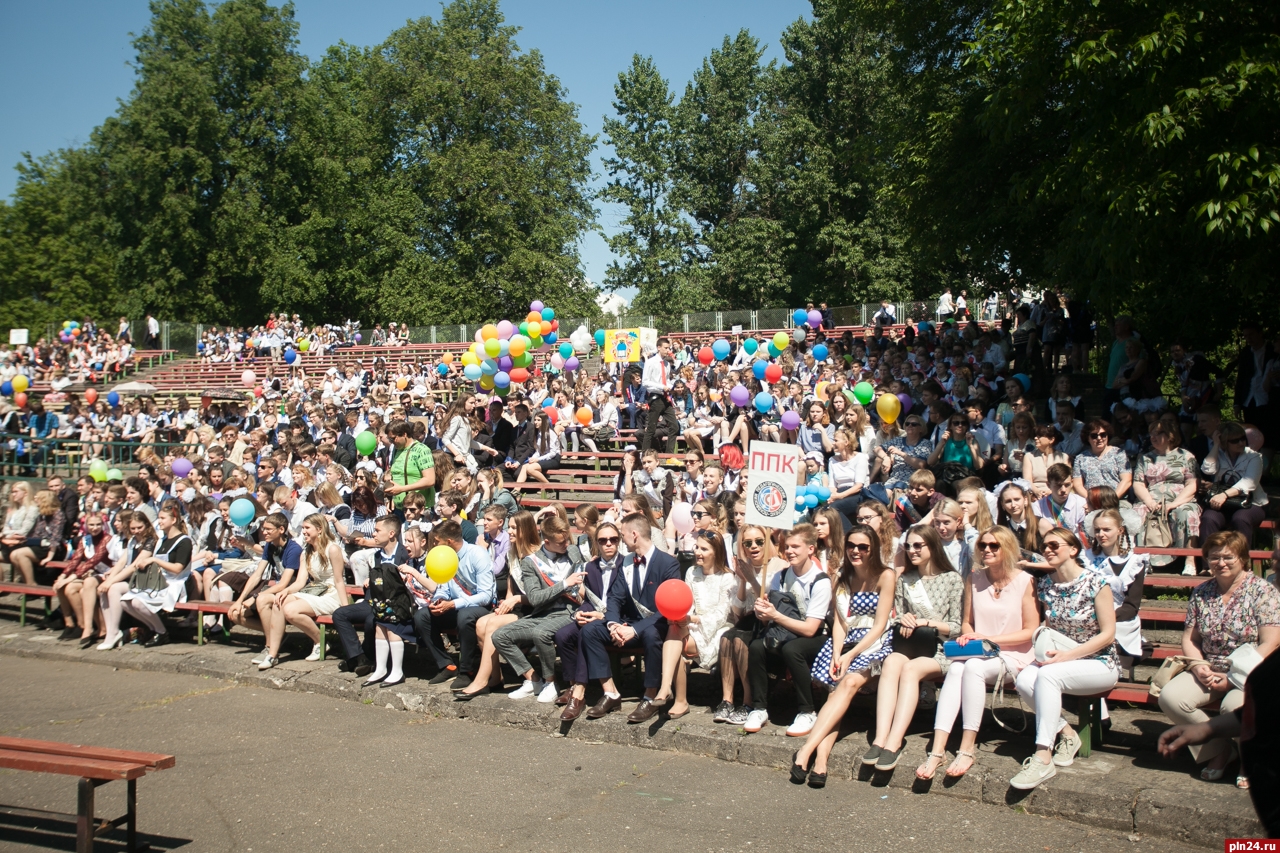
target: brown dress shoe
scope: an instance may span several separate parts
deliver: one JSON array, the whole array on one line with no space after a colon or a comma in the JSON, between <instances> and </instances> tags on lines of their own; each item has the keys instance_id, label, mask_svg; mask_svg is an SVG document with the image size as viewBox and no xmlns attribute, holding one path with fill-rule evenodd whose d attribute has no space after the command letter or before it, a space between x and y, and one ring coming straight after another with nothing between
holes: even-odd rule
<instances>
[{"instance_id":1,"label":"brown dress shoe","mask_svg":"<svg viewBox=\"0 0 1280 853\"><path fill-rule=\"evenodd\" d=\"M555 700L555 704L559 706L565 706L569 704L572 692L572 687L570 687L561 692Z\"/></svg>"},{"instance_id":2,"label":"brown dress shoe","mask_svg":"<svg viewBox=\"0 0 1280 853\"><path fill-rule=\"evenodd\" d=\"M565 709L562 713L560 719L563 722L571 722L577 719L582 714L586 707L584 698L577 698L571 696Z\"/></svg>"},{"instance_id":3,"label":"brown dress shoe","mask_svg":"<svg viewBox=\"0 0 1280 853\"><path fill-rule=\"evenodd\" d=\"M628 723L635 724L646 722L658 714L664 704L656 704L650 699L646 697L642 699L638 706L628 715L627 719Z\"/></svg>"},{"instance_id":4,"label":"brown dress shoe","mask_svg":"<svg viewBox=\"0 0 1280 853\"><path fill-rule=\"evenodd\" d=\"M606 695L601 698L587 713L588 719L599 719L613 712L621 709L622 705L621 697L611 698Z\"/></svg>"}]
</instances>

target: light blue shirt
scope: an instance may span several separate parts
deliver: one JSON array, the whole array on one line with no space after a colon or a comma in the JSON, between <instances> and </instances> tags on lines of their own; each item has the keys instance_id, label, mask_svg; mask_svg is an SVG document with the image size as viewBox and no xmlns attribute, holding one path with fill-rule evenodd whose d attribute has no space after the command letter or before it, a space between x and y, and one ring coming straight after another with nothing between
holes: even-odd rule
<instances>
[{"instance_id":1,"label":"light blue shirt","mask_svg":"<svg viewBox=\"0 0 1280 853\"><path fill-rule=\"evenodd\" d=\"M496 583L492 568L492 560L486 548L464 542L458 552L458 568L455 578L437 588L434 596L434 600L454 600L457 608L471 606L490 606L496 601Z\"/></svg>"}]
</instances>

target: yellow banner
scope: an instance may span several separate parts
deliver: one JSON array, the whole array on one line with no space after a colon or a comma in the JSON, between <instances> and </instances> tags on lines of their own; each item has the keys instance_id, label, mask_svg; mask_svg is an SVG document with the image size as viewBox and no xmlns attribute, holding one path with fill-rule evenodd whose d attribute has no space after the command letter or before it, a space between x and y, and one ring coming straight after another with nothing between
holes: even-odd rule
<instances>
[{"instance_id":1,"label":"yellow banner","mask_svg":"<svg viewBox=\"0 0 1280 853\"><path fill-rule=\"evenodd\" d=\"M602 348L603 360L607 363L640 362L641 358L641 331L638 327L624 329L605 329L605 342Z\"/></svg>"}]
</instances>

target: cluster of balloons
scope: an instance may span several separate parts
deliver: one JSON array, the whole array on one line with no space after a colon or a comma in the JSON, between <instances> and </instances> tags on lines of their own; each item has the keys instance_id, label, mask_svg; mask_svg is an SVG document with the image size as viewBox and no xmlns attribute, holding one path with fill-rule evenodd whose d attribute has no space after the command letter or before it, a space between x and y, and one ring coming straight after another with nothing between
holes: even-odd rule
<instances>
[{"instance_id":1,"label":"cluster of balloons","mask_svg":"<svg viewBox=\"0 0 1280 853\"><path fill-rule=\"evenodd\" d=\"M711 346L703 346L697 354L698 361L704 366L710 366L713 362L726 360L730 354L731 348L729 341L723 338L715 339ZM758 347L754 341L750 341L754 346L747 351L753 354ZM603 331L599 335L603 339Z\"/></svg>"},{"instance_id":2,"label":"cluster of balloons","mask_svg":"<svg viewBox=\"0 0 1280 853\"><path fill-rule=\"evenodd\" d=\"M807 325L812 329L816 329L821 326L822 318L821 312L815 309L809 310L802 308L796 308L791 316L797 327Z\"/></svg>"},{"instance_id":3,"label":"cluster of balloons","mask_svg":"<svg viewBox=\"0 0 1280 853\"><path fill-rule=\"evenodd\" d=\"M795 506L797 510L812 509L824 504L831 498L831 491L828 487L819 485L809 486L799 484L796 488Z\"/></svg>"},{"instance_id":4,"label":"cluster of balloons","mask_svg":"<svg viewBox=\"0 0 1280 853\"><path fill-rule=\"evenodd\" d=\"M70 343L77 339L81 334L82 330L78 321L67 320L63 322L59 337L62 343Z\"/></svg>"},{"instance_id":5,"label":"cluster of balloons","mask_svg":"<svg viewBox=\"0 0 1280 853\"><path fill-rule=\"evenodd\" d=\"M116 481L123 481L123 473L118 469L108 467L108 464L104 459L96 458L90 462L88 471L89 475L95 482Z\"/></svg>"},{"instance_id":6,"label":"cluster of balloons","mask_svg":"<svg viewBox=\"0 0 1280 853\"><path fill-rule=\"evenodd\" d=\"M19 408L25 408L28 398L26 392L29 387L28 377L22 374L17 374L10 380L0 383L0 396L12 397L14 405Z\"/></svg>"},{"instance_id":7,"label":"cluster of balloons","mask_svg":"<svg viewBox=\"0 0 1280 853\"><path fill-rule=\"evenodd\" d=\"M486 324L476 331L475 340L461 358L464 376L477 384L478 390L506 397L512 384L520 385L528 380L535 350L555 348L550 360L555 368L571 371L579 369L580 363L575 353L589 351L590 337L583 326L567 341L559 341L559 323L553 310L538 299L530 303L528 315L517 323L507 320ZM447 353L437 371L445 375L453 359Z\"/></svg>"}]
</instances>

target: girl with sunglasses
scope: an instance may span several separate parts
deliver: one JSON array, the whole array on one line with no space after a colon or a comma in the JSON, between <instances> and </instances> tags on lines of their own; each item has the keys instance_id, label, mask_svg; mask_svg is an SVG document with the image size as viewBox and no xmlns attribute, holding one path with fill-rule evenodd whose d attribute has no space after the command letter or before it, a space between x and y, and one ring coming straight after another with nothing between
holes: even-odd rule
<instances>
[{"instance_id":1,"label":"girl with sunglasses","mask_svg":"<svg viewBox=\"0 0 1280 853\"><path fill-rule=\"evenodd\" d=\"M947 422L947 429L943 431L937 443L928 458L928 466L932 468L939 464L956 464L973 471L979 471L984 464L978 440L970 430L970 425L962 409L952 414Z\"/></svg>"},{"instance_id":2,"label":"girl with sunglasses","mask_svg":"<svg viewBox=\"0 0 1280 853\"><path fill-rule=\"evenodd\" d=\"M716 530L699 530L694 546L695 563L686 572L685 579L693 592L693 607L684 619L670 623L663 648L662 683L652 703L661 706L671 705L667 717L675 719L688 715L687 674L689 667L695 665L709 671L718 664L722 637L734 626L731 617L731 593L739 580L729 570L725 540Z\"/></svg>"},{"instance_id":3,"label":"girl with sunglasses","mask_svg":"<svg viewBox=\"0 0 1280 853\"><path fill-rule=\"evenodd\" d=\"M857 514L853 520L856 525L866 525L875 530L881 540L881 560L888 565L896 565L896 556L902 545L901 531L892 511L889 507L876 501L866 501L858 509Z\"/></svg>"},{"instance_id":4,"label":"girl with sunglasses","mask_svg":"<svg viewBox=\"0 0 1280 853\"><path fill-rule=\"evenodd\" d=\"M1072 649L1048 649L1044 661L1029 665L1018 675L1015 685L1022 700L1036 709L1036 753L1024 760L1022 770L1011 779L1010 786L1017 790L1031 790L1056 774L1056 766L1070 766L1083 741L1062 716L1062 694L1091 695L1110 690L1118 681L1118 661L1115 648L1116 617L1111 587L1101 573L1086 569L1080 560L1081 545L1075 534L1061 527L1047 531L1042 550L1051 572L1036 580L1037 595L1045 614L1045 625L1077 643Z\"/></svg>"},{"instance_id":5,"label":"girl with sunglasses","mask_svg":"<svg viewBox=\"0 0 1280 853\"><path fill-rule=\"evenodd\" d=\"M945 773L948 778L956 779L968 772L974 761L977 738L986 702L986 691L1004 674L1006 686L1033 660L1031 637L1039 624L1031 575L1018 567L1018 544L1012 533L1002 526L983 531L976 542L981 564L965 581L959 641L988 640L1000 647L1000 656L951 661L938 699L933 743L926 762L917 769L917 778L931 779L945 758L946 746L957 715L963 713L963 736L955 759Z\"/></svg>"},{"instance_id":6,"label":"girl with sunglasses","mask_svg":"<svg viewBox=\"0 0 1280 853\"><path fill-rule=\"evenodd\" d=\"M881 662L893 652L889 624L896 579L894 569L881 561L879 536L870 527L856 526L845 536L845 556L833 593L834 620L832 637L824 645L813 664L812 677L834 688L816 718L804 744L793 757L791 780L798 784L808 779L809 786L817 788L825 787L828 757L837 739L839 725L855 695L879 670Z\"/></svg>"},{"instance_id":7,"label":"girl with sunglasses","mask_svg":"<svg viewBox=\"0 0 1280 853\"><path fill-rule=\"evenodd\" d=\"M900 636L908 638L920 628L929 629L940 641L933 655L911 658L899 651L892 652L884 662L877 691L876 734L862 760L863 765L873 764L877 770L888 771L896 767L904 748L904 737L914 715L919 698L921 681L938 680L946 674L950 661L945 657L941 643L960 632L960 616L964 582L947 558L936 531L929 525L915 525L908 531L904 547L908 567L896 581L894 603Z\"/></svg>"},{"instance_id":8,"label":"girl with sunglasses","mask_svg":"<svg viewBox=\"0 0 1280 853\"><path fill-rule=\"evenodd\" d=\"M754 637L754 622L742 622L752 613L754 604L762 589L766 589L775 574L787 568L787 561L778 556L766 529L756 525L744 524L738 527L737 545L732 566L736 586L730 586L729 609L729 623L734 626L720 637L719 662L722 699L713 712L713 722L740 725L745 722L752 706L752 693L748 674L749 647ZM743 704L734 706L734 683L741 681L743 688Z\"/></svg>"}]
</instances>

